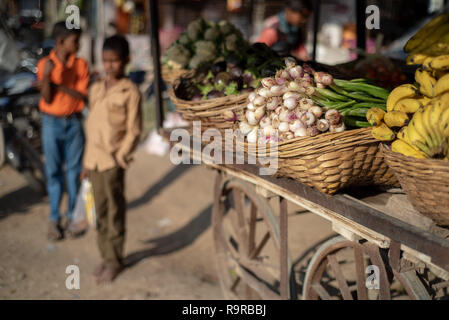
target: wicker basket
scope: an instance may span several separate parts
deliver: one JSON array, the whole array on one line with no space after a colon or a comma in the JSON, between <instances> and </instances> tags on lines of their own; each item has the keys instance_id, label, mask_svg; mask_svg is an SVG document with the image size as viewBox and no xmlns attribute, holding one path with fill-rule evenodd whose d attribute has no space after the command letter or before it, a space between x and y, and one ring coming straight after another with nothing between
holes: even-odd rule
<instances>
[{"instance_id":1,"label":"wicker basket","mask_svg":"<svg viewBox=\"0 0 449 320\"><path fill-rule=\"evenodd\" d=\"M276 176L292 178L317 189L324 193L333 194L345 187L352 186L372 185L399 186L397 179L384 161L379 148L379 142L372 137L370 128L350 130L339 133L327 133L312 137L298 138L277 144L278 168ZM250 147L245 141L244 146L245 152L253 154L254 146Z\"/></svg>"},{"instance_id":2,"label":"wicker basket","mask_svg":"<svg viewBox=\"0 0 449 320\"><path fill-rule=\"evenodd\" d=\"M188 70L182 69L171 69L164 65L163 67L162 65L162 77L165 82L169 85L172 85L176 79L180 78L183 75L188 72Z\"/></svg>"},{"instance_id":3,"label":"wicker basket","mask_svg":"<svg viewBox=\"0 0 449 320\"><path fill-rule=\"evenodd\" d=\"M215 128L222 132L226 129L234 129L235 123L226 120L224 113L226 111L232 111L237 115L238 119L243 119L244 114L244 110L247 104L247 99L250 93L241 94L212 99L196 101L189 101L178 98L175 93L179 80L179 78L169 90L170 98L174 105L176 110L180 113L183 119L189 122L197 121L201 121L201 129L204 131L210 128Z\"/></svg>"},{"instance_id":4,"label":"wicker basket","mask_svg":"<svg viewBox=\"0 0 449 320\"><path fill-rule=\"evenodd\" d=\"M418 159L411 157L405 156L399 153L391 151L389 147L383 145L382 150L385 160L395 174L413 206L422 214L430 218L440 225L445 226L449 226L449 161L430 159Z\"/></svg>"}]
</instances>

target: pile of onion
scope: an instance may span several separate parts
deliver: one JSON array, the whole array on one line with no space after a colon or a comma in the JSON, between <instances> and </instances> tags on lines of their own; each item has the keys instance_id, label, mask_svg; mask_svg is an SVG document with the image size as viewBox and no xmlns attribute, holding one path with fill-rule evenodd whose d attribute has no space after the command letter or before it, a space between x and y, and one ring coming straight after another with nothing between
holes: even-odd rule
<instances>
[{"instance_id":1,"label":"pile of onion","mask_svg":"<svg viewBox=\"0 0 449 320\"><path fill-rule=\"evenodd\" d=\"M299 137L312 137L325 132L341 132L345 130L342 115L335 109L326 110L315 104L315 102L307 97L313 95L316 87L324 88L333 82L332 76L323 72L316 72L307 65L303 67L296 65L295 59L287 58L285 62L286 68L277 72L276 76L262 79L260 87L249 95L247 107L245 111L245 119L239 122L239 130L247 139L248 143L274 143L287 141ZM230 113L226 117L231 121L235 121L235 116Z\"/></svg>"}]
</instances>

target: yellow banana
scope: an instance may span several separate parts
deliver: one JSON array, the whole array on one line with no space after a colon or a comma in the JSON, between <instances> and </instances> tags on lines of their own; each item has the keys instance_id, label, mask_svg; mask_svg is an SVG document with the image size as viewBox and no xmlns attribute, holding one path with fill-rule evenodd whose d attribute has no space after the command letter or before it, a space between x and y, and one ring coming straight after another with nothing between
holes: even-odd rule
<instances>
[{"instance_id":1,"label":"yellow banana","mask_svg":"<svg viewBox=\"0 0 449 320\"><path fill-rule=\"evenodd\" d=\"M404 84L394 89L390 94L387 100L387 111L393 111L394 106L396 105L399 100L407 98L413 98L415 97L417 93L417 89L414 85L408 84Z\"/></svg>"},{"instance_id":2,"label":"yellow banana","mask_svg":"<svg viewBox=\"0 0 449 320\"><path fill-rule=\"evenodd\" d=\"M419 132L423 130L418 131L415 126L418 113L421 117L422 115L421 108L414 116L407 128L407 134L411 143L411 145L415 146L430 157L432 156L432 153L428 146L427 146L425 137Z\"/></svg>"},{"instance_id":3,"label":"yellow banana","mask_svg":"<svg viewBox=\"0 0 449 320\"><path fill-rule=\"evenodd\" d=\"M392 151L400 153L406 156L415 157L413 158L424 159L429 157L424 153L420 151L415 149L407 143L401 140L397 140L392 143Z\"/></svg>"},{"instance_id":4,"label":"yellow banana","mask_svg":"<svg viewBox=\"0 0 449 320\"><path fill-rule=\"evenodd\" d=\"M429 68L439 70L449 70L449 54L447 55L442 55L431 59L429 63L428 62Z\"/></svg>"},{"instance_id":5,"label":"yellow banana","mask_svg":"<svg viewBox=\"0 0 449 320\"><path fill-rule=\"evenodd\" d=\"M410 52L415 49L419 47L424 39L432 35L438 26L443 24L449 20L449 14L442 14L433 19L425 25L413 36L408 40L404 48L405 52Z\"/></svg>"},{"instance_id":6,"label":"yellow banana","mask_svg":"<svg viewBox=\"0 0 449 320\"><path fill-rule=\"evenodd\" d=\"M442 151L442 145L444 141L443 136L439 129L439 120L441 113L443 109L439 99L433 101L425 107L423 114L423 125L429 134L426 138L428 145L433 147L433 152L436 154L440 154Z\"/></svg>"},{"instance_id":7,"label":"yellow banana","mask_svg":"<svg viewBox=\"0 0 449 320\"><path fill-rule=\"evenodd\" d=\"M420 108L424 106L424 105L421 99L406 98L406 99L399 100L395 106L394 105L393 111L398 111L408 113L414 113Z\"/></svg>"},{"instance_id":8,"label":"yellow banana","mask_svg":"<svg viewBox=\"0 0 449 320\"><path fill-rule=\"evenodd\" d=\"M373 126L377 126L381 125L383 119L386 112L379 108L370 108L366 114L366 117L369 123Z\"/></svg>"},{"instance_id":9,"label":"yellow banana","mask_svg":"<svg viewBox=\"0 0 449 320\"><path fill-rule=\"evenodd\" d=\"M440 52L445 52L444 43L442 39L445 35L449 33L449 24L446 23L435 29L431 36L423 39L420 45L411 51L412 54L421 53L419 54L435 55L439 55ZM440 42L443 46L437 46Z\"/></svg>"},{"instance_id":10,"label":"yellow banana","mask_svg":"<svg viewBox=\"0 0 449 320\"><path fill-rule=\"evenodd\" d=\"M435 86L435 96L438 96L443 94L444 93L449 91L449 73L445 75L438 80Z\"/></svg>"},{"instance_id":11,"label":"yellow banana","mask_svg":"<svg viewBox=\"0 0 449 320\"><path fill-rule=\"evenodd\" d=\"M424 96L423 97L418 99L420 102L424 107L431 101L432 101L432 99L428 97Z\"/></svg>"},{"instance_id":12,"label":"yellow banana","mask_svg":"<svg viewBox=\"0 0 449 320\"><path fill-rule=\"evenodd\" d=\"M449 145L449 93L447 93L440 97L444 110L440 116L439 129L441 131L447 142Z\"/></svg>"},{"instance_id":13,"label":"yellow banana","mask_svg":"<svg viewBox=\"0 0 449 320\"><path fill-rule=\"evenodd\" d=\"M430 65L432 61L435 57L432 56L425 58L422 64L423 68L426 70L432 70L432 67Z\"/></svg>"},{"instance_id":14,"label":"yellow banana","mask_svg":"<svg viewBox=\"0 0 449 320\"><path fill-rule=\"evenodd\" d=\"M391 128L396 127L402 127L406 126L409 122L410 120L407 114L407 113L399 111L391 111L386 113L384 117L384 121L387 126Z\"/></svg>"},{"instance_id":15,"label":"yellow banana","mask_svg":"<svg viewBox=\"0 0 449 320\"><path fill-rule=\"evenodd\" d=\"M406 61L407 65L418 65L422 64L429 58L433 58L433 57L426 54L418 53L414 53L416 54L409 54L411 55L407 56Z\"/></svg>"},{"instance_id":16,"label":"yellow banana","mask_svg":"<svg viewBox=\"0 0 449 320\"><path fill-rule=\"evenodd\" d=\"M395 138L395 134L391 129L387 127L385 123L381 123L381 125L373 128L372 130L372 134L375 139L382 141L393 141Z\"/></svg>"},{"instance_id":17,"label":"yellow banana","mask_svg":"<svg viewBox=\"0 0 449 320\"><path fill-rule=\"evenodd\" d=\"M431 76L430 72L424 70L420 68L420 69L417 70L415 74L415 78L416 82L420 85L419 88L420 93L428 97L434 98L435 94L435 86L437 82L437 80Z\"/></svg>"}]
</instances>

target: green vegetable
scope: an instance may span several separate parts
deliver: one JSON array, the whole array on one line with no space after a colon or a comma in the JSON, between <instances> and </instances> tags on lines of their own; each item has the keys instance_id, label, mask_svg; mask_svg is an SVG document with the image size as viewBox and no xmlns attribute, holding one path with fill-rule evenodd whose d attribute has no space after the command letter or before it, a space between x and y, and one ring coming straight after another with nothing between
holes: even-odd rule
<instances>
[{"instance_id":1,"label":"green vegetable","mask_svg":"<svg viewBox=\"0 0 449 320\"><path fill-rule=\"evenodd\" d=\"M345 116L349 116L360 117L366 119L366 113L367 113L369 109L367 108L355 108L353 105L352 107L342 112L343 115Z\"/></svg>"},{"instance_id":2,"label":"green vegetable","mask_svg":"<svg viewBox=\"0 0 449 320\"><path fill-rule=\"evenodd\" d=\"M371 102L379 104L381 104L385 102L385 100L374 98L372 97L359 92L349 92L347 96L360 101L367 102Z\"/></svg>"},{"instance_id":3,"label":"green vegetable","mask_svg":"<svg viewBox=\"0 0 449 320\"><path fill-rule=\"evenodd\" d=\"M379 108L385 111L387 111L387 109L386 104L381 104L369 102L361 102L356 104L352 107L357 108Z\"/></svg>"},{"instance_id":4,"label":"green vegetable","mask_svg":"<svg viewBox=\"0 0 449 320\"><path fill-rule=\"evenodd\" d=\"M344 117L344 122L346 126L350 127L359 128L363 128L372 127L372 125L368 122L360 120L358 119L360 118Z\"/></svg>"},{"instance_id":5,"label":"green vegetable","mask_svg":"<svg viewBox=\"0 0 449 320\"><path fill-rule=\"evenodd\" d=\"M227 87L226 85L225 91L225 95L228 96L233 95L237 95L239 94L238 85L236 82L231 82Z\"/></svg>"},{"instance_id":6,"label":"green vegetable","mask_svg":"<svg viewBox=\"0 0 449 320\"><path fill-rule=\"evenodd\" d=\"M315 88L317 93L323 97L328 99L332 101L347 101L350 100L346 97L338 94L333 91L328 89L316 88Z\"/></svg>"},{"instance_id":7,"label":"green vegetable","mask_svg":"<svg viewBox=\"0 0 449 320\"><path fill-rule=\"evenodd\" d=\"M372 96L386 101L390 93L389 91L382 88L376 86L363 83L355 83L350 81L335 79L334 78L334 82L337 86L342 88L347 91L354 91L359 92L361 91L367 93Z\"/></svg>"},{"instance_id":8,"label":"green vegetable","mask_svg":"<svg viewBox=\"0 0 449 320\"><path fill-rule=\"evenodd\" d=\"M207 96L207 95L210 91L214 90L214 86L209 84L207 85L205 85L197 84L198 89L200 89L201 93L203 96Z\"/></svg>"}]
</instances>

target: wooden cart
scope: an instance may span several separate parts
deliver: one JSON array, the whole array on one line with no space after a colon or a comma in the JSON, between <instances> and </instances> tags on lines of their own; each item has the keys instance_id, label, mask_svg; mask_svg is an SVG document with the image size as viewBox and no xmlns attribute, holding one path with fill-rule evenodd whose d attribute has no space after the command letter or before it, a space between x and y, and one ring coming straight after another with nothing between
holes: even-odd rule
<instances>
[{"instance_id":1,"label":"wooden cart","mask_svg":"<svg viewBox=\"0 0 449 320\"><path fill-rule=\"evenodd\" d=\"M259 166L251 165L214 165L211 159L207 159L189 149L191 158L202 159L204 164L217 171L214 192L212 223L216 258L220 284L227 299L297 299L299 294L305 299L394 299L398 298L421 299L441 299L449 297L449 230L437 226L430 220L413 210L405 195L383 192L379 192L362 201L360 195L340 194L329 196L293 180L258 175ZM302 286L302 292L297 292L287 237L289 230L287 204L298 206L331 222L334 230L340 235L330 239L320 246L309 262ZM179 144L178 148L189 148Z\"/></svg>"}]
</instances>

